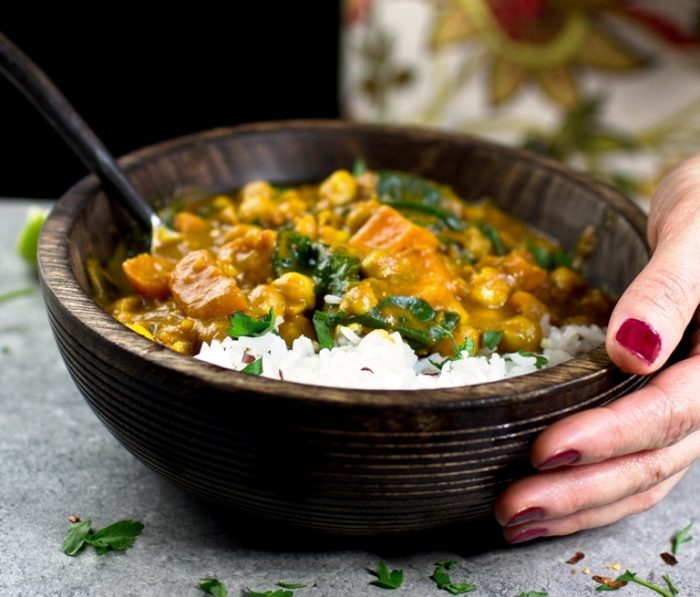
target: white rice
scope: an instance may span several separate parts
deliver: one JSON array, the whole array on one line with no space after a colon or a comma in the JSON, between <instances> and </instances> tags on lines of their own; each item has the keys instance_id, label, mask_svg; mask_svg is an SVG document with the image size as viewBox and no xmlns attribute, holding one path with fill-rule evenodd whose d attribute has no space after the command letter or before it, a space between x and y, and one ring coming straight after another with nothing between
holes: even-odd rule
<instances>
[{"instance_id":1,"label":"white rice","mask_svg":"<svg viewBox=\"0 0 700 597\"><path fill-rule=\"evenodd\" d=\"M463 352L460 359L446 361L441 370L432 363L445 360L439 353L420 359L398 334L376 329L362 338L347 327L339 326L336 340L339 346L318 351L312 340L303 336L293 342L292 348L288 349L283 339L272 332L256 337L227 338L221 342L214 340L210 345L205 342L196 358L233 370L241 370L254 359L262 358L262 376L309 384L353 388L376 389L417 389L460 386L499 380L537 371L536 357L513 353L500 355L486 350L472 357ZM597 326L569 325L559 328L550 325L543 319L542 326L544 334L541 353L548 361L546 366L556 365L589 351L605 341L604 329Z\"/></svg>"}]
</instances>

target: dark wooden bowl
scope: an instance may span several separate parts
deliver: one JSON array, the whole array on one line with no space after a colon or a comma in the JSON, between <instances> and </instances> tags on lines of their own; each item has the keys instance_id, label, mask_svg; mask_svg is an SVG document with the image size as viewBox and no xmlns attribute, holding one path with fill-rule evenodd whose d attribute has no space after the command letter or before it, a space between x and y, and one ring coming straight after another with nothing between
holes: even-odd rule
<instances>
[{"instance_id":1,"label":"dark wooden bowl","mask_svg":"<svg viewBox=\"0 0 700 597\"><path fill-rule=\"evenodd\" d=\"M106 259L125 230L96 179L89 175L61 197L46 224L39 249L41 276L51 326L69 371L91 408L122 444L147 465L191 493L238 512L309 529L345 535L391 534L436 529L488 515L496 495L505 485L528 471L528 445L543 428L565 415L612 401L644 381L614 368L602 346L580 359L508 381L433 391L376 391L333 389L258 378L225 370L178 354L147 341L111 318L92 301L83 264L89 254ZM334 169L350 166L356 156L364 156L372 167L408 170L451 185L468 200L488 195L501 207L572 246L583 228L591 223L599 230L599 242L585 269L590 282L620 293L648 260L644 216L631 202L610 187L546 159L463 136L425 130L368 126L338 122L283 122L215 130L151 146L120 160L136 187L146 196L168 195L174 188L195 187L213 192L231 189L257 178L284 184L320 180Z\"/></svg>"}]
</instances>

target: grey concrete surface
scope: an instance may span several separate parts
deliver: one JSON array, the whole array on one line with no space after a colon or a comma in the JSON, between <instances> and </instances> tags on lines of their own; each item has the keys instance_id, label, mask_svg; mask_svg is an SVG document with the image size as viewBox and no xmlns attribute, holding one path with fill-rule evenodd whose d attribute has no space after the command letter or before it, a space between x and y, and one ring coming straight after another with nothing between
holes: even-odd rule
<instances>
[{"instance_id":1,"label":"grey concrete surface","mask_svg":"<svg viewBox=\"0 0 700 597\"><path fill-rule=\"evenodd\" d=\"M511 549L492 537L471 533L441 542L440 536L423 545L407 543L359 545L309 542L302 534L266 528L242 530L219 514L158 477L124 450L92 414L70 379L56 350L38 289L29 295L0 304L0 596L203 596L196 586L202 576L216 576L227 584L231 596L242 595L243 587L271 591L280 580L307 582L308 588L294 591L295 597L408 595L425 596L449 595L437 589L430 579L436 560L450 558L460 563L454 580L467 580L479 586L470 596L518 597L521 591L547 591L550 597L574 597L597 594L591 577L582 572L586 565L592 574L616 575L606 567L616 562L646 578L661 581L661 575L669 572L683 597L700 596L700 526L694 540L682 547L677 567L665 565L658 554L669 549L669 536L700 515L700 469L696 465L661 505L611 526L560 539L550 539ZM98 556L89 550L72 559L60 550L70 514L77 514L99 526L127 517L143 520L146 529L129 551ZM0 201L0 293L35 283L13 251L15 239L29 203ZM406 572L404 587L392 593L368 585L372 578L366 569L381 559ZM630 584L619 592L627 597L653 595L648 589ZM577 550L584 551L587 557L574 567L564 562Z\"/></svg>"}]
</instances>

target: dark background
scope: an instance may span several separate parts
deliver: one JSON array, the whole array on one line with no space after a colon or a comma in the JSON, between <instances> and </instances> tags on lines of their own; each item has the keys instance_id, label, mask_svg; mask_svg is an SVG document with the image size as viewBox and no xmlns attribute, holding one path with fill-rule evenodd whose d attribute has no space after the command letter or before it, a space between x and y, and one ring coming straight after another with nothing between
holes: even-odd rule
<instances>
[{"instance_id":1,"label":"dark background","mask_svg":"<svg viewBox=\"0 0 700 597\"><path fill-rule=\"evenodd\" d=\"M167 23L114 16L88 26L69 19L53 27L36 28L31 19L23 19L25 24L3 21L2 30L49 75L113 153L118 156L145 145L195 131L253 121L312 117L327 118L338 117L338 49L339 1L323 0L316 2L249 2L233 4L235 17L219 14L209 4L207 14L188 13ZM33 107L11 84L0 76L0 126L4 158L0 174L0 196L56 198L87 172L85 167Z\"/></svg>"}]
</instances>

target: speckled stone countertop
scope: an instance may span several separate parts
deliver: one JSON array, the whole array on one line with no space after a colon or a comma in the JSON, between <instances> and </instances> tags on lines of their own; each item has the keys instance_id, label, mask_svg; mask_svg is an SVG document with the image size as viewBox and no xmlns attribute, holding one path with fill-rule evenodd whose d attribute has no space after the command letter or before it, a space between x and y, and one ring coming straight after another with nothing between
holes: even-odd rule
<instances>
[{"instance_id":1,"label":"speckled stone countertop","mask_svg":"<svg viewBox=\"0 0 700 597\"><path fill-rule=\"evenodd\" d=\"M33 285L31 294L0 303L0 596L203 596L197 587L199 578L213 575L227 584L230 596L242 596L245 586L259 591L275 589L275 581L305 582L308 588L293 591L296 597L397 595L446 596L430 579L436 560L454 559L460 566L452 572L454 580L477 584L474 596L518 597L522 591L547 591L550 597L576 597L596 594L591 574L617 576L607 565L618 563L645 578L660 582L662 575L669 572L682 597L700 596L700 526L693 541L681 546L678 566L667 566L658 555L670 549L670 535L700 516L700 469L697 464L661 505L608 527L560 539L544 540L512 549L502 544L495 529L421 541L374 542L369 544L311 540L302 534L267 527L241 526L161 479L120 446L89 409L69 377L54 344L36 282L15 254L14 245L29 202L0 200L0 293ZM146 529L129 551L98 556L89 549L74 558L64 555L61 548L70 514L77 514L101 527L122 517L143 520ZM405 572L404 586L392 593L367 584L374 578L367 572L381 559ZM655 595L643 586L628 585L618 594L628 596ZM564 562L578 550L586 557L574 566Z\"/></svg>"}]
</instances>

